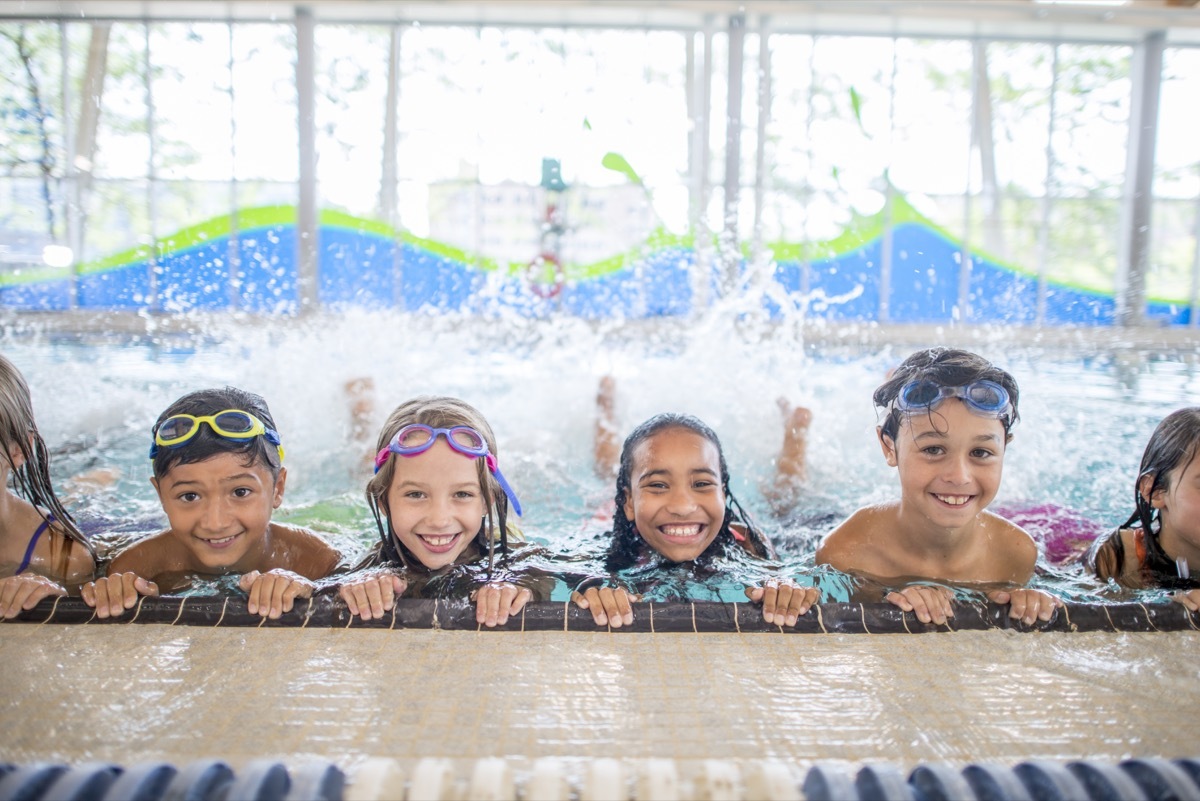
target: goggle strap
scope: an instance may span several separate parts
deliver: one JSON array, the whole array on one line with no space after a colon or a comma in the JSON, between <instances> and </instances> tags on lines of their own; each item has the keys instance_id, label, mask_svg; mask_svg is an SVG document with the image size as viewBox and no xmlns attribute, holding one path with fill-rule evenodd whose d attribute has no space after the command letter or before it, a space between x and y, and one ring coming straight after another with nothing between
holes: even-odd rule
<instances>
[{"instance_id":1,"label":"goggle strap","mask_svg":"<svg viewBox=\"0 0 1200 801\"><path fill-rule=\"evenodd\" d=\"M518 516L522 516L522 508L511 487L499 469L493 456L489 453L485 458L488 467L507 496L514 510Z\"/></svg>"}]
</instances>

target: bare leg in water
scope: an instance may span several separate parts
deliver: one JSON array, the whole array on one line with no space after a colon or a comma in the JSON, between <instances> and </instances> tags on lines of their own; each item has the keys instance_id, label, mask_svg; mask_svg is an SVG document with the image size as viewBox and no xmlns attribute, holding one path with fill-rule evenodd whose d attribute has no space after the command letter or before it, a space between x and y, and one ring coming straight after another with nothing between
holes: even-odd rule
<instances>
[{"instance_id":1,"label":"bare leg in water","mask_svg":"<svg viewBox=\"0 0 1200 801\"><path fill-rule=\"evenodd\" d=\"M775 462L775 473L770 483L764 483L763 493L775 512L781 516L792 510L798 502L802 485L807 478L807 457L808 433L812 418L812 411L802 406L793 406L788 399L781 397L777 401L783 420L783 439L779 454Z\"/></svg>"},{"instance_id":2,"label":"bare leg in water","mask_svg":"<svg viewBox=\"0 0 1200 801\"><path fill-rule=\"evenodd\" d=\"M372 446L373 420L375 413L375 386L372 377L359 377L345 382L344 393L347 399L350 415L350 433L351 445L364 455L359 464L360 469L369 472L373 467L374 454L371 450Z\"/></svg>"},{"instance_id":3,"label":"bare leg in water","mask_svg":"<svg viewBox=\"0 0 1200 801\"><path fill-rule=\"evenodd\" d=\"M615 379L610 375L605 375L600 380L596 400L596 415L594 445L594 464L597 475L605 479L613 478L616 474L619 459L620 449L615 416Z\"/></svg>"}]
</instances>

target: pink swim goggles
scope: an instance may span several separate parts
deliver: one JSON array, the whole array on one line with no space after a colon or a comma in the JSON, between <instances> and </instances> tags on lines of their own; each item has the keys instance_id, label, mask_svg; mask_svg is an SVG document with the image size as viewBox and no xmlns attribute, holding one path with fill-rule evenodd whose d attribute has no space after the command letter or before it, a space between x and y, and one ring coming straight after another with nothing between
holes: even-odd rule
<instances>
[{"instance_id":1,"label":"pink swim goggles","mask_svg":"<svg viewBox=\"0 0 1200 801\"><path fill-rule=\"evenodd\" d=\"M471 458L483 457L489 470L495 477L517 515L522 515L521 506L509 484L498 467L494 456L490 453L486 440L478 431L468 426L456 426L448 429L436 428L421 424L412 424L402 427L385 447L378 452L375 458L375 473L380 470L392 453L406 457L414 457L430 449L438 436L443 436L450 447L459 453Z\"/></svg>"}]
</instances>

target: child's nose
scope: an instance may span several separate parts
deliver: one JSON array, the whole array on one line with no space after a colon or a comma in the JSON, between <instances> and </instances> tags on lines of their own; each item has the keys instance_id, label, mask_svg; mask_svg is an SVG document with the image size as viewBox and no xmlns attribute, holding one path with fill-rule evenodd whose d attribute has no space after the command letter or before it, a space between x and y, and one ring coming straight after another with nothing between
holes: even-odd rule
<instances>
[{"instance_id":1,"label":"child's nose","mask_svg":"<svg viewBox=\"0 0 1200 801\"><path fill-rule=\"evenodd\" d=\"M435 498L429 507L428 516L428 521L434 525L444 525L449 523L453 519L451 502L445 498Z\"/></svg>"},{"instance_id":2,"label":"child's nose","mask_svg":"<svg viewBox=\"0 0 1200 801\"><path fill-rule=\"evenodd\" d=\"M231 519L227 505L219 500L210 500L205 503L202 515L201 524L205 530L212 531L219 531L223 530Z\"/></svg>"},{"instance_id":3,"label":"child's nose","mask_svg":"<svg viewBox=\"0 0 1200 801\"><path fill-rule=\"evenodd\" d=\"M967 455L949 460L943 477L947 482L955 484L964 484L969 482L971 478L970 464Z\"/></svg>"},{"instance_id":4,"label":"child's nose","mask_svg":"<svg viewBox=\"0 0 1200 801\"><path fill-rule=\"evenodd\" d=\"M687 514L695 509L697 505L694 495L688 489L677 489L672 491L668 498L667 505L668 512L677 515Z\"/></svg>"}]
</instances>

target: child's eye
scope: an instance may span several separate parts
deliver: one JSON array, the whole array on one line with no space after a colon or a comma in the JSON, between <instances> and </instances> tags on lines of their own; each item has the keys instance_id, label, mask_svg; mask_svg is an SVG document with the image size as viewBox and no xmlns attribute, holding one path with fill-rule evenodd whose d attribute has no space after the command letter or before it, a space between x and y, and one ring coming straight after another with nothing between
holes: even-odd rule
<instances>
[{"instance_id":1,"label":"child's eye","mask_svg":"<svg viewBox=\"0 0 1200 801\"><path fill-rule=\"evenodd\" d=\"M178 500L179 500L185 503L191 503L197 501L200 497L198 493L192 492L186 492L178 495Z\"/></svg>"},{"instance_id":2,"label":"child's eye","mask_svg":"<svg viewBox=\"0 0 1200 801\"><path fill-rule=\"evenodd\" d=\"M973 458L986 459L994 456L993 452L984 448L979 448L972 450L971 455Z\"/></svg>"},{"instance_id":3,"label":"child's eye","mask_svg":"<svg viewBox=\"0 0 1200 801\"><path fill-rule=\"evenodd\" d=\"M418 490L410 490L405 492L403 497L407 499L415 500L419 500L425 498L425 494Z\"/></svg>"},{"instance_id":4,"label":"child's eye","mask_svg":"<svg viewBox=\"0 0 1200 801\"><path fill-rule=\"evenodd\" d=\"M940 456L945 452L943 446L928 446L921 449L921 453L930 456Z\"/></svg>"},{"instance_id":5,"label":"child's eye","mask_svg":"<svg viewBox=\"0 0 1200 801\"><path fill-rule=\"evenodd\" d=\"M668 485L664 482L658 481L660 482L652 482L644 485L645 489L653 491L662 491L668 489Z\"/></svg>"},{"instance_id":6,"label":"child's eye","mask_svg":"<svg viewBox=\"0 0 1200 801\"><path fill-rule=\"evenodd\" d=\"M714 481L709 480L698 480L693 483L693 487L697 489L708 489L716 486Z\"/></svg>"},{"instance_id":7,"label":"child's eye","mask_svg":"<svg viewBox=\"0 0 1200 801\"><path fill-rule=\"evenodd\" d=\"M238 498L246 498L253 494L253 489L246 487L238 487L233 490L233 495Z\"/></svg>"},{"instance_id":8,"label":"child's eye","mask_svg":"<svg viewBox=\"0 0 1200 801\"><path fill-rule=\"evenodd\" d=\"M476 493L474 491L466 490L460 490L455 493L455 497L461 499L473 499L476 497Z\"/></svg>"}]
</instances>

